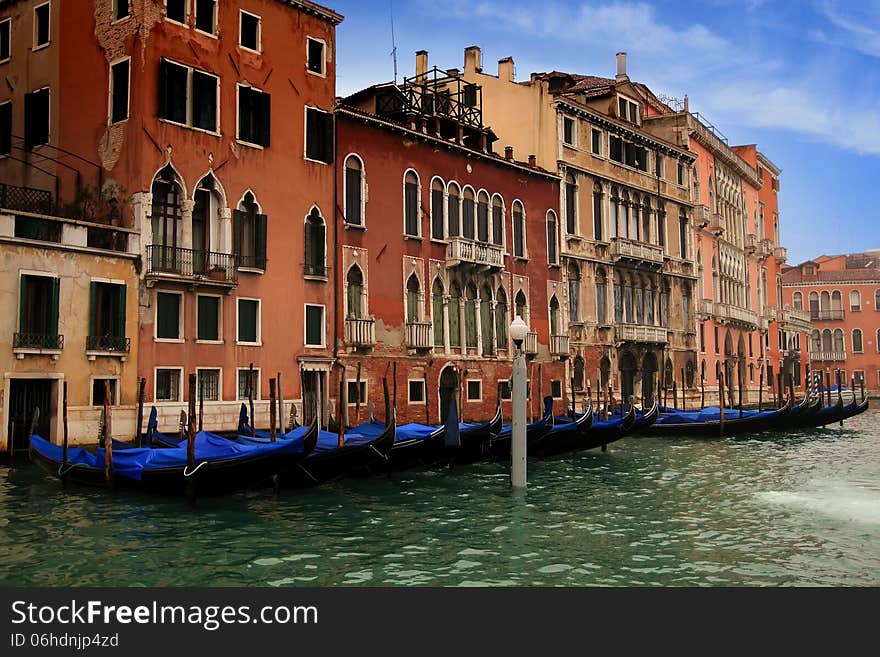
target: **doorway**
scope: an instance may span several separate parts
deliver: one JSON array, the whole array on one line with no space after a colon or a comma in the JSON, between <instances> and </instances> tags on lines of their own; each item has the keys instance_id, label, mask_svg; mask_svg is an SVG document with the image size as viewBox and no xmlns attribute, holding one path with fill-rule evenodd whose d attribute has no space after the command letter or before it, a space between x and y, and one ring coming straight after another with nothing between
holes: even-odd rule
<instances>
[{"instance_id":1,"label":"doorway","mask_svg":"<svg viewBox=\"0 0 880 657\"><path fill-rule=\"evenodd\" d=\"M439 387L440 419L441 424L445 423L448 417L452 400L458 401L459 379L458 372L454 366L450 365L442 370L439 381Z\"/></svg>"},{"instance_id":2,"label":"doorway","mask_svg":"<svg viewBox=\"0 0 880 657\"><path fill-rule=\"evenodd\" d=\"M9 411L7 433L13 451L27 450L29 443L29 435L34 409L39 408L39 418L35 429L35 433L51 442L51 418L53 381L49 379L12 379L10 383L9 398Z\"/></svg>"},{"instance_id":3,"label":"doorway","mask_svg":"<svg viewBox=\"0 0 880 657\"><path fill-rule=\"evenodd\" d=\"M303 424L307 426L311 424L317 414L319 427L324 427L327 418L326 417L324 394L324 387L325 373L318 371L304 371L302 375Z\"/></svg>"}]
</instances>

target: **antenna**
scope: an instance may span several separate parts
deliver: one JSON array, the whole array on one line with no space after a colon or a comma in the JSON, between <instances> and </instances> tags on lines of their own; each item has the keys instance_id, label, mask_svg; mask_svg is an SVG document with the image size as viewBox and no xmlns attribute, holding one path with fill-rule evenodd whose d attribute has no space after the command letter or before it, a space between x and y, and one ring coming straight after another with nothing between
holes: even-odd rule
<instances>
[{"instance_id":1,"label":"antenna","mask_svg":"<svg viewBox=\"0 0 880 657\"><path fill-rule=\"evenodd\" d=\"M393 60L394 84L396 85L398 73L397 56L397 51L394 27L393 4L393 0L389 0L389 1L392 41L392 48L391 55Z\"/></svg>"}]
</instances>

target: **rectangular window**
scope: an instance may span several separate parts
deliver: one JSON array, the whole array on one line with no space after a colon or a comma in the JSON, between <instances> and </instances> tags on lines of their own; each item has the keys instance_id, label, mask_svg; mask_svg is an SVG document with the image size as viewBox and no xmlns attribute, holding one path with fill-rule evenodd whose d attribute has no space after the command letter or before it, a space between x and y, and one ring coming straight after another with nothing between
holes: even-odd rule
<instances>
[{"instance_id":1,"label":"rectangular window","mask_svg":"<svg viewBox=\"0 0 880 657\"><path fill-rule=\"evenodd\" d=\"M260 342L260 300L238 299L238 321L237 340L239 343L256 344Z\"/></svg>"},{"instance_id":2,"label":"rectangular window","mask_svg":"<svg viewBox=\"0 0 880 657\"><path fill-rule=\"evenodd\" d=\"M432 239L440 240L444 239L444 193L442 188L440 189L432 189L431 196L431 224L432 228L431 235Z\"/></svg>"},{"instance_id":3,"label":"rectangular window","mask_svg":"<svg viewBox=\"0 0 880 657\"><path fill-rule=\"evenodd\" d=\"M233 236L234 242L233 249L238 261L238 267L247 269L265 271L267 263L266 255L267 225L268 220L267 215L258 213L254 202L244 204L245 210L233 210Z\"/></svg>"},{"instance_id":4,"label":"rectangular window","mask_svg":"<svg viewBox=\"0 0 880 657\"><path fill-rule=\"evenodd\" d=\"M219 369L204 369L198 368L198 393L203 401L220 401L220 391L221 373Z\"/></svg>"},{"instance_id":5,"label":"rectangular window","mask_svg":"<svg viewBox=\"0 0 880 657\"><path fill-rule=\"evenodd\" d=\"M110 123L118 123L129 119L129 97L130 75L130 59L126 59L111 65L110 85Z\"/></svg>"},{"instance_id":6,"label":"rectangular window","mask_svg":"<svg viewBox=\"0 0 880 657\"><path fill-rule=\"evenodd\" d=\"M238 85L238 139L243 142L266 147L270 145L271 106L271 95L249 87Z\"/></svg>"},{"instance_id":7,"label":"rectangular window","mask_svg":"<svg viewBox=\"0 0 880 657\"><path fill-rule=\"evenodd\" d=\"M706 349L705 348L705 337L704 324L701 322L699 325L700 350L700 351L705 353Z\"/></svg>"},{"instance_id":8,"label":"rectangular window","mask_svg":"<svg viewBox=\"0 0 880 657\"><path fill-rule=\"evenodd\" d=\"M159 87L160 91L159 118L182 125L215 133L219 131L218 116L219 77L209 73L178 64L164 59L160 61L160 74Z\"/></svg>"},{"instance_id":9,"label":"rectangular window","mask_svg":"<svg viewBox=\"0 0 880 657\"><path fill-rule=\"evenodd\" d=\"M313 347L324 347L324 306L305 305L305 345Z\"/></svg>"},{"instance_id":10,"label":"rectangular window","mask_svg":"<svg viewBox=\"0 0 880 657\"><path fill-rule=\"evenodd\" d=\"M332 151L333 145L333 122L331 114L315 108L306 107L306 158L328 164L333 161Z\"/></svg>"},{"instance_id":11,"label":"rectangular window","mask_svg":"<svg viewBox=\"0 0 880 657\"><path fill-rule=\"evenodd\" d=\"M640 123L640 111L639 104L626 98L619 96L618 99L618 103L619 117L622 119L637 125Z\"/></svg>"},{"instance_id":12,"label":"rectangular window","mask_svg":"<svg viewBox=\"0 0 880 657\"><path fill-rule=\"evenodd\" d=\"M425 400L425 384L423 380L410 380L408 383L408 399L409 403L423 403Z\"/></svg>"},{"instance_id":13,"label":"rectangular window","mask_svg":"<svg viewBox=\"0 0 880 657\"><path fill-rule=\"evenodd\" d=\"M616 162L623 163L623 142L621 138L613 135L609 137L609 144L610 148L609 153L609 157Z\"/></svg>"},{"instance_id":14,"label":"rectangular window","mask_svg":"<svg viewBox=\"0 0 880 657\"><path fill-rule=\"evenodd\" d=\"M718 326L714 326L714 350L715 354L719 354L719 330Z\"/></svg>"},{"instance_id":15,"label":"rectangular window","mask_svg":"<svg viewBox=\"0 0 880 657\"><path fill-rule=\"evenodd\" d=\"M683 260L687 258L687 253L688 225L688 221L686 217L682 216L679 221L680 227L679 238L680 252L680 256Z\"/></svg>"},{"instance_id":16,"label":"rectangular window","mask_svg":"<svg viewBox=\"0 0 880 657\"><path fill-rule=\"evenodd\" d=\"M0 104L0 156L11 154L12 136L12 102L11 101Z\"/></svg>"},{"instance_id":17,"label":"rectangular window","mask_svg":"<svg viewBox=\"0 0 880 657\"><path fill-rule=\"evenodd\" d=\"M185 125L187 121L188 68L163 59L160 63L159 90L160 95L159 118Z\"/></svg>"},{"instance_id":18,"label":"rectangular window","mask_svg":"<svg viewBox=\"0 0 880 657\"><path fill-rule=\"evenodd\" d=\"M243 48L257 52L260 52L261 33L261 21L260 17L246 12L240 9L240 34L239 45Z\"/></svg>"},{"instance_id":19,"label":"rectangular window","mask_svg":"<svg viewBox=\"0 0 880 657\"><path fill-rule=\"evenodd\" d=\"M576 145L576 127L575 120L570 117L563 117L563 140L564 144L574 146Z\"/></svg>"},{"instance_id":20,"label":"rectangular window","mask_svg":"<svg viewBox=\"0 0 880 657\"><path fill-rule=\"evenodd\" d=\"M591 152L595 155L602 155L601 141L602 143L602 133L600 130L593 128L595 129L591 129Z\"/></svg>"},{"instance_id":21,"label":"rectangular window","mask_svg":"<svg viewBox=\"0 0 880 657\"><path fill-rule=\"evenodd\" d=\"M182 315L181 311L182 295L175 293L169 293L157 292L156 299L156 339L179 340L182 338L181 331L181 325Z\"/></svg>"},{"instance_id":22,"label":"rectangular window","mask_svg":"<svg viewBox=\"0 0 880 657\"><path fill-rule=\"evenodd\" d=\"M325 66L324 43L318 39L307 38L307 71L321 75L325 74Z\"/></svg>"},{"instance_id":23,"label":"rectangular window","mask_svg":"<svg viewBox=\"0 0 880 657\"><path fill-rule=\"evenodd\" d=\"M467 382L467 401L482 401L482 381L469 379Z\"/></svg>"},{"instance_id":24,"label":"rectangular window","mask_svg":"<svg viewBox=\"0 0 880 657\"><path fill-rule=\"evenodd\" d=\"M597 241L602 241L603 237L603 231L602 208L603 197L601 192L597 191L593 195L593 208L594 230L594 239Z\"/></svg>"},{"instance_id":25,"label":"rectangular window","mask_svg":"<svg viewBox=\"0 0 880 657\"><path fill-rule=\"evenodd\" d=\"M34 49L47 45L50 40L50 3L47 2L34 8Z\"/></svg>"},{"instance_id":26,"label":"rectangular window","mask_svg":"<svg viewBox=\"0 0 880 657\"><path fill-rule=\"evenodd\" d=\"M154 400L158 401L170 401L175 402L181 400L181 370L177 368L173 369L156 369L155 390Z\"/></svg>"},{"instance_id":27,"label":"rectangular window","mask_svg":"<svg viewBox=\"0 0 880 657\"><path fill-rule=\"evenodd\" d=\"M204 341L220 341L220 307L221 301L220 297L213 296L199 295L197 298L197 339Z\"/></svg>"},{"instance_id":28,"label":"rectangular window","mask_svg":"<svg viewBox=\"0 0 880 657\"><path fill-rule=\"evenodd\" d=\"M511 380L501 380L498 382L499 386L499 396L501 400L510 400L512 397Z\"/></svg>"},{"instance_id":29,"label":"rectangular window","mask_svg":"<svg viewBox=\"0 0 880 657\"><path fill-rule=\"evenodd\" d=\"M217 116L219 77L193 69L192 74L192 99L191 103L192 127L211 132L219 131Z\"/></svg>"},{"instance_id":30,"label":"rectangular window","mask_svg":"<svg viewBox=\"0 0 880 657\"><path fill-rule=\"evenodd\" d=\"M345 217L346 223L358 226L363 225L362 206L362 178L363 172L360 165L355 158L348 158L345 170Z\"/></svg>"},{"instance_id":31,"label":"rectangular window","mask_svg":"<svg viewBox=\"0 0 880 657\"><path fill-rule=\"evenodd\" d=\"M597 290L596 292L597 310L597 322L599 326L603 326L607 324L606 309L606 286L605 282L597 282L596 286Z\"/></svg>"},{"instance_id":32,"label":"rectangular window","mask_svg":"<svg viewBox=\"0 0 880 657\"><path fill-rule=\"evenodd\" d=\"M117 405L117 379L112 379L97 378L92 380L92 406L96 406L100 407L104 405L106 388L105 382L109 384L109 406Z\"/></svg>"},{"instance_id":33,"label":"rectangular window","mask_svg":"<svg viewBox=\"0 0 880 657\"><path fill-rule=\"evenodd\" d=\"M22 345L58 349L60 345L58 334L60 281L57 277L34 275L22 275L20 281L19 331Z\"/></svg>"},{"instance_id":34,"label":"rectangular window","mask_svg":"<svg viewBox=\"0 0 880 657\"><path fill-rule=\"evenodd\" d=\"M406 178L404 186L404 199L405 203L404 212L404 222L405 234L409 236L420 237L419 200L418 195L419 187L417 178L410 172Z\"/></svg>"},{"instance_id":35,"label":"rectangular window","mask_svg":"<svg viewBox=\"0 0 880 657\"><path fill-rule=\"evenodd\" d=\"M467 107L476 107L478 103L478 89L476 84L466 84L463 89L463 104Z\"/></svg>"},{"instance_id":36,"label":"rectangular window","mask_svg":"<svg viewBox=\"0 0 880 657\"><path fill-rule=\"evenodd\" d=\"M166 0L166 18L173 21L184 24L186 23L187 15L187 6L188 0Z\"/></svg>"},{"instance_id":37,"label":"rectangular window","mask_svg":"<svg viewBox=\"0 0 880 657\"><path fill-rule=\"evenodd\" d=\"M687 186L687 181L686 168L683 162L677 162L677 184L680 186Z\"/></svg>"},{"instance_id":38,"label":"rectangular window","mask_svg":"<svg viewBox=\"0 0 880 657\"><path fill-rule=\"evenodd\" d=\"M560 380L551 380L551 394L554 399L562 399L562 386Z\"/></svg>"},{"instance_id":39,"label":"rectangular window","mask_svg":"<svg viewBox=\"0 0 880 657\"><path fill-rule=\"evenodd\" d=\"M11 18L7 18L7 19L0 21L0 63L7 61L11 58Z\"/></svg>"},{"instance_id":40,"label":"rectangular window","mask_svg":"<svg viewBox=\"0 0 880 657\"><path fill-rule=\"evenodd\" d=\"M216 33L216 18L217 4L216 0L195 0L195 29L212 35Z\"/></svg>"},{"instance_id":41,"label":"rectangular window","mask_svg":"<svg viewBox=\"0 0 880 657\"><path fill-rule=\"evenodd\" d=\"M50 127L50 91L48 87L34 92L25 94L25 133L24 137L25 147L29 149L35 146L49 143Z\"/></svg>"},{"instance_id":42,"label":"rectangular window","mask_svg":"<svg viewBox=\"0 0 880 657\"><path fill-rule=\"evenodd\" d=\"M655 175L659 178L663 178L664 168L664 156L658 152L655 156Z\"/></svg>"},{"instance_id":43,"label":"rectangular window","mask_svg":"<svg viewBox=\"0 0 880 657\"><path fill-rule=\"evenodd\" d=\"M115 21L118 21L128 17L130 15L129 6L129 0L114 0L114 11L113 15Z\"/></svg>"},{"instance_id":44,"label":"rectangular window","mask_svg":"<svg viewBox=\"0 0 880 657\"><path fill-rule=\"evenodd\" d=\"M252 370L243 368L238 370L237 389L237 400L260 399L260 369L256 368Z\"/></svg>"},{"instance_id":45,"label":"rectangular window","mask_svg":"<svg viewBox=\"0 0 880 657\"><path fill-rule=\"evenodd\" d=\"M365 404L367 398L366 396L367 390L365 381L347 381L347 400L349 404Z\"/></svg>"},{"instance_id":46,"label":"rectangular window","mask_svg":"<svg viewBox=\"0 0 880 657\"><path fill-rule=\"evenodd\" d=\"M126 297L126 285L102 282L91 282L90 287L90 304L89 331L86 349L102 351L125 351Z\"/></svg>"}]
</instances>

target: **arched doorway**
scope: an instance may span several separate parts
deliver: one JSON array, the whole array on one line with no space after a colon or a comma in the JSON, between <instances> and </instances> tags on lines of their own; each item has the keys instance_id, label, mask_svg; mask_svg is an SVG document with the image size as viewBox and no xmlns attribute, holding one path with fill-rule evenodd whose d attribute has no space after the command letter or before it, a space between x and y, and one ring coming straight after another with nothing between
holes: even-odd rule
<instances>
[{"instance_id":1,"label":"arched doorway","mask_svg":"<svg viewBox=\"0 0 880 657\"><path fill-rule=\"evenodd\" d=\"M644 357L642 363L642 381L641 400L643 407L652 403L656 384L656 374L658 370L658 365L657 360L654 354L649 352Z\"/></svg>"},{"instance_id":2,"label":"arched doorway","mask_svg":"<svg viewBox=\"0 0 880 657\"><path fill-rule=\"evenodd\" d=\"M573 364L573 388L578 391L584 390L585 361L579 353L575 358Z\"/></svg>"},{"instance_id":3,"label":"arched doorway","mask_svg":"<svg viewBox=\"0 0 880 657\"><path fill-rule=\"evenodd\" d=\"M725 334L724 349L723 372L727 395L727 405L732 408L734 399L733 390L733 378L735 358L732 336L729 330Z\"/></svg>"},{"instance_id":4,"label":"arched doorway","mask_svg":"<svg viewBox=\"0 0 880 657\"><path fill-rule=\"evenodd\" d=\"M743 390L746 386L746 359L745 342L742 334L740 334L737 346L737 358L736 362L737 370L736 374L738 383L737 398L738 405L742 403Z\"/></svg>"},{"instance_id":5,"label":"arched doorway","mask_svg":"<svg viewBox=\"0 0 880 657\"><path fill-rule=\"evenodd\" d=\"M608 386L610 382L611 366L611 362L607 356L601 359L600 364L600 374L601 386L603 390L607 390L607 386Z\"/></svg>"},{"instance_id":6,"label":"arched doorway","mask_svg":"<svg viewBox=\"0 0 880 657\"><path fill-rule=\"evenodd\" d=\"M621 355L620 360L619 367L621 374L621 399L622 403L629 403L630 399L634 394L634 386L637 367L636 360L630 352L626 351Z\"/></svg>"},{"instance_id":7,"label":"arched doorway","mask_svg":"<svg viewBox=\"0 0 880 657\"><path fill-rule=\"evenodd\" d=\"M440 423L445 423L449 414L451 402L458 399L459 381L459 376L456 368L452 365L447 365L440 374L439 383Z\"/></svg>"}]
</instances>

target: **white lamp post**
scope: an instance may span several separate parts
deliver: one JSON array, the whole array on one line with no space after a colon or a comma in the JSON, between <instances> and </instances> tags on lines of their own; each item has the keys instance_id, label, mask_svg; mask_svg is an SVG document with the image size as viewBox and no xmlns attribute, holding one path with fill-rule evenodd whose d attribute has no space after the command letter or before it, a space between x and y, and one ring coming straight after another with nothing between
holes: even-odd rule
<instances>
[{"instance_id":1,"label":"white lamp post","mask_svg":"<svg viewBox=\"0 0 880 657\"><path fill-rule=\"evenodd\" d=\"M509 334L516 348L513 366L512 397L511 473L511 483L514 488L525 488L527 484L526 467L527 448L526 443L526 360L523 348L523 343L529 333L529 327L518 314L509 327Z\"/></svg>"}]
</instances>

